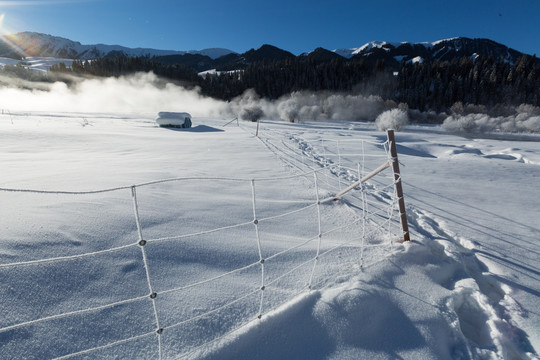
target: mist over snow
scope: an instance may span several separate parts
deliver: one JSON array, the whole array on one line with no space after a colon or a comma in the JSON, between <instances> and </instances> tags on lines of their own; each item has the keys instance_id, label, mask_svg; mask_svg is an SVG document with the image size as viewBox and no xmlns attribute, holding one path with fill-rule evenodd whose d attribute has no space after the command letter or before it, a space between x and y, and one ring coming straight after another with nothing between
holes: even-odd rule
<instances>
[{"instance_id":1,"label":"mist over snow","mask_svg":"<svg viewBox=\"0 0 540 360\"><path fill-rule=\"evenodd\" d=\"M197 87L190 89L157 76L150 72L118 77L100 78L87 78L69 77L67 82L35 82L3 76L0 80L6 86L0 87L0 109L11 111L28 111L134 113L155 114L161 111L171 111L190 112L193 116L212 117L238 117L243 120L254 121L261 119L279 119L290 122L337 120L342 121L374 121L379 119L378 124L383 128L394 127L397 131L405 123L440 122L444 120L443 129L455 133L482 133L491 132L514 133L540 133L540 108L524 104L517 107L507 107L504 115L492 114L483 106L455 104L447 113L422 112L410 109L406 105L374 95L344 93L299 91L271 100L259 97L255 90L248 90L243 94L228 102L202 95Z\"/></svg>"},{"instance_id":2,"label":"mist over snow","mask_svg":"<svg viewBox=\"0 0 540 360\"><path fill-rule=\"evenodd\" d=\"M156 113L160 111L186 111L191 113L195 116L215 116L223 112L226 108L226 103L203 96L196 90L188 90L183 87L163 80L152 73L138 73L133 75L116 78L97 78L78 80L70 86L63 82L56 82L52 84L41 83L33 86L33 88L0 88L0 108L12 111L45 111L78 112L146 113Z\"/></svg>"},{"instance_id":3,"label":"mist over snow","mask_svg":"<svg viewBox=\"0 0 540 360\"><path fill-rule=\"evenodd\" d=\"M299 122L311 120L334 120L357 121L361 120L373 121L381 112L385 110L389 103L384 101L380 96L372 96L356 95L340 93L324 92L315 93L306 91L301 91L286 95L274 101L270 101L266 99L262 99L252 90L248 90L242 95L232 101L229 105L231 113L243 113L244 109L261 109L265 118L274 119L278 118L290 122ZM245 120L252 120L249 116L250 110L246 114Z\"/></svg>"},{"instance_id":4,"label":"mist over snow","mask_svg":"<svg viewBox=\"0 0 540 360\"><path fill-rule=\"evenodd\" d=\"M201 95L197 88L189 90L182 86L171 83L151 73L138 73L133 75L120 77L81 79L74 78L70 86L63 82L47 83L34 83L18 79L8 80L15 86L0 88L0 108L12 111L45 111L78 112L155 113L161 111L188 111L194 116L238 116L245 120L253 120L255 115L259 118L277 119L293 122L309 120L364 120L373 121L385 108L386 104L382 97L331 93L327 92L316 93L306 92L296 92L273 101L260 98L253 90L248 90L242 95L229 102L218 100Z\"/></svg>"}]
</instances>

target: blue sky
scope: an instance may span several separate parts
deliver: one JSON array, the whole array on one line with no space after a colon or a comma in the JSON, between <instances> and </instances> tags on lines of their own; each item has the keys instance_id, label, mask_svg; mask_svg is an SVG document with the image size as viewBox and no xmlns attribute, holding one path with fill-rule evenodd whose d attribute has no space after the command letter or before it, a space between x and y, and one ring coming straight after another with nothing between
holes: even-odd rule
<instances>
[{"instance_id":1,"label":"blue sky","mask_svg":"<svg viewBox=\"0 0 540 360\"><path fill-rule=\"evenodd\" d=\"M68 38L86 44L106 44L174 50L188 50L220 47L242 52L268 43L298 54L322 47L329 49L358 47L369 41L380 40L395 42L407 41L411 42L432 41L457 36L489 38L525 53L540 55L540 0L409 0L305 0L274 0L270 1L224 0L20 0L16 1L0 1L0 32L4 34L23 31L35 31Z\"/></svg>"}]
</instances>

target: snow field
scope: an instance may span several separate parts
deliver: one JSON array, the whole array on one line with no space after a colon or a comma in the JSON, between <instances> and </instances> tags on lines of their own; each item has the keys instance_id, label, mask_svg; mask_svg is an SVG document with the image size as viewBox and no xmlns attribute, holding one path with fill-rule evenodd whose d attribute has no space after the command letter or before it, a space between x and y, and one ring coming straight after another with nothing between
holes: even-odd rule
<instances>
[{"instance_id":1,"label":"snow field","mask_svg":"<svg viewBox=\"0 0 540 360\"><path fill-rule=\"evenodd\" d=\"M405 244L397 242L397 218L391 210L394 200L390 173L384 173L364 184L365 195L358 189L337 201L324 202L317 208L316 193L322 201L378 166L387 155L379 145L386 137L371 123L322 122L299 124L262 121L258 139L254 137L255 123L223 126L227 120L195 119L193 129L178 131L157 128L149 115L20 113L0 116L2 178L0 188L78 191L123 187L113 192L79 195L1 191L0 279L7 290L0 295L0 357L52 358L95 347L104 347L72 358L157 358L160 339L162 358L236 358L385 359L537 359L540 342L538 278L539 200L536 186L540 171L539 138L475 139L446 134L440 127L409 125L396 135L413 242ZM94 252L117 247L122 248L89 256L13 267L4 264ZM130 185L136 184L136 195L147 261L144 267ZM72 311L77 313L17 327L20 323ZM322 239L319 258L314 267L318 244L318 214L320 210ZM185 180L141 185L155 180L180 177ZM361 154L382 154L382 158L366 156L359 170L358 159ZM147 273L158 296L150 300ZM253 178L254 182L257 225L253 223ZM295 179L263 180L300 174L308 173ZM157 337L155 303L162 334ZM362 237L358 230L364 226L373 230ZM238 224L216 232L200 233ZM265 258L263 278L260 257ZM317 187L312 171L317 169ZM311 278L312 291L306 291Z\"/></svg>"},{"instance_id":2,"label":"snow field","mask_svg":"<svg viewBox=\"0 0 540 360\"><path fill-rule=\"evenodd\" d=\"M190 351L270 312L311 287L320 288L350 278L352 269L360 270L362 256L370 261L385 255L378 247L363 249L360 242L358 213L344 203L327 201L332 192L316 186L316 174L312 171L298 177L299 169L284 165L246 129L236 128L219 129L222 121L206 119L205 124L183 131L160 129L145 119L37 114L17 114L1 124L7 141L2 155L8 181L2 182L2 188L34 189L38 192L3 191L2 218L7 219L3 234L1 271L3 280L9 289L2 297L2 354L34 358L140 358L190 356ZM363 241L372 245L389 244L391 239L380 238L387 230L369 233ZM184 174L180 180L151 182L156 179L174 178ZM139 226L146 246L138 246ZM237 172L250 176L239 179ZM211 177L212 172L223 176Z\"/></svg>"}]
</instances>

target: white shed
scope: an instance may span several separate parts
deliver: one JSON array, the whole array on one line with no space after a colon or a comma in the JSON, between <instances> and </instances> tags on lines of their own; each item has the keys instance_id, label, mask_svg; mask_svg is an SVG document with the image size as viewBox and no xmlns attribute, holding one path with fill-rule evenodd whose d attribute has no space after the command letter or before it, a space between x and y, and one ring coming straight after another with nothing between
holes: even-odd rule
<instances>
[{"instance_id":1,"label":"white shed","mask_svg":"<svg viewBox=\"0 0 540 360\"><path fill-rule=\"evenodd\" d=\"M191 119L191 114L184 112L159 112L157 117L155 121L161 127L189 128L191 128L192 124Z\"/></svg>"}]
</instances>

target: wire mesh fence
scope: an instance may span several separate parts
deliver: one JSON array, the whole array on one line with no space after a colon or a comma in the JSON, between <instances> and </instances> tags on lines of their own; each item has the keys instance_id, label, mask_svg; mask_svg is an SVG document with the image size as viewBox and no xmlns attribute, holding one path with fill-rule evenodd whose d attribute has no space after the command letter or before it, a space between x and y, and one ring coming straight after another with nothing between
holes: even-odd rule
<instances>
[{"instance_id":1,"label":"wire mesh fence","mask_svg":"<svg viewBox=\"0 0 540 360\"><path fill-rule=\"evenodd\" d=\"M75 192L0 188L3 216L11 218L2 237L6 245L0 259L0 276L4 291L0 313L0 354L16 354L23 359L39 352L41 358L107 358L113 352L127 358L156 358L191 357L200 349L255 321L304 292L325 286L331 280L366 268L384 258L400 233L393 174L388 171L357 187L341 201L334 201L336 192L388 160L388 143L353 139L336 142L293 138L286 143L278 143L278 137L269 135L263 140L269 148L275 147L290 164L300 170L291 176L252 179L238 178L176 178L114 188ZM44 215L47 221L36 221Z\"/></svg>"}]
</instances>

